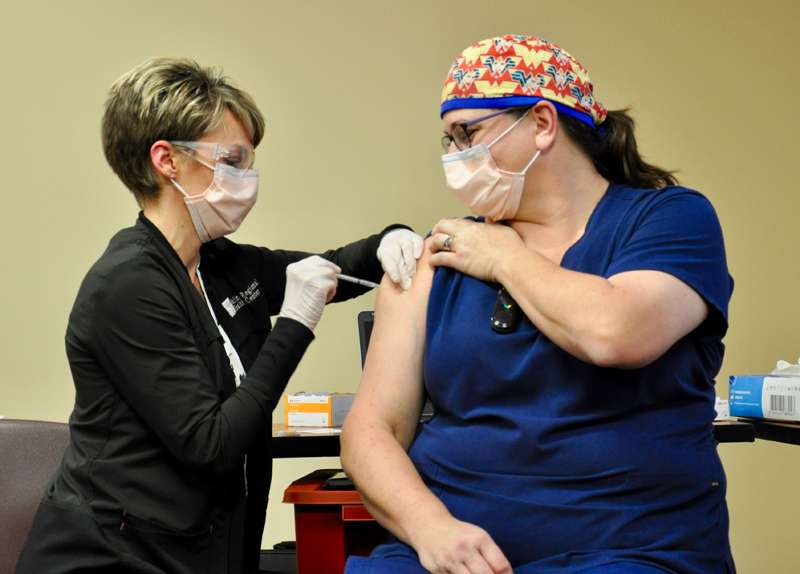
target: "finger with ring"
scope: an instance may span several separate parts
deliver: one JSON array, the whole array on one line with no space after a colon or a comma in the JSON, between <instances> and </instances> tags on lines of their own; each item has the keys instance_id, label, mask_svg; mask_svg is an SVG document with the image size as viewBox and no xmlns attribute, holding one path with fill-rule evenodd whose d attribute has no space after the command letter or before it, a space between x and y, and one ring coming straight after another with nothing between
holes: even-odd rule
<instances>
[{"instance_id":1,"label":"finger with ring","mask_svg":"<svg viewBox=\"0 0 800 574\"><path fill-rule=\"evenodd\" d=\"M452 249L452 244L456 236L452 235L446 235L442 245L442 249L447 251L451 251Z\"/></svg>"}]
</instances>

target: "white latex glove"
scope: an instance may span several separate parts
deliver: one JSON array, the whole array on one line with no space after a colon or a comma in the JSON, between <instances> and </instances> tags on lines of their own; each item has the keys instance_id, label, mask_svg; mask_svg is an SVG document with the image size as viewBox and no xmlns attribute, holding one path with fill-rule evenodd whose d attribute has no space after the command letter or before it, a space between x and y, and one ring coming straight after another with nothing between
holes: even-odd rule
<instances>
[{"instance_id":1,"label":"white latex glove","mask_svg":"<svg viewBox=\"0 0 800 574\"><path fill-rule=\"evenodd\" d=\"M407 229L396 229L386 234L380 242L376 255L381 263L383 269L394 283L399 283L403 289L410 289L411 281L416 272L417 260L421 256L424 244L423 238L414 232Z\"/></svg>"},{"instance_id":2,"label":"white latex glove","mask_svg":"<svg viewBox=\"0 0 800 574\"><path fill-rule=\"evenodd\" d=\"M330 301L335 294L338 281L336 275L342 271L337 265L319 256L315 255L288 265L286 269L286 285L283 303L279 316L293 319L301 323L313 331L321 318L326 303Z\"/></svg>"}]
</instances>

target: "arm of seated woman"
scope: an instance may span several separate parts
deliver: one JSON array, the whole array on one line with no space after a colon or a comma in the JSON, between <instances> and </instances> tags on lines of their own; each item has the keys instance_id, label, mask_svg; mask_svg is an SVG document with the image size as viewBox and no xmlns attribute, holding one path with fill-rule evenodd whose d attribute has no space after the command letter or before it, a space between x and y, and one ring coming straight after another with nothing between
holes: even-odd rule
<instances>
[{"instance_id":1,"label":"arm of seated woman","mask_svg":"<svg viewBox=\"0 0 800 574\"><path fill-rule=\"evenodd\" d=\"M697 292L676 277L660 271L640 270L621 273L607 279L562 268L530 250L519 253L517 260L521 263L510 267L502 276L502 282L532 322L558 345L578 358L603 367L624 368L640 368L656 360L680 339L698 327L708 315L707 305Z\"/></svg>"},{"instance_id":2,"label":"arm of seated woman","mask_svg":"<svg viewBox=\"0 0 800 574\"><path fill-rule=\"evenodd\" d=\"M430 253L426 248L421 259L411 289L404 291L384 277L377 299L374 325L364 371L356 400L346 420L342 435L342 465L357 486L369 510L381 524L417 551L422 565L432 572L449 572L452 565L459 564L470 572L510 572L510 566L500 550L485 531L476 526L456 520L423 482L406 451L412 442L419 419L423 400L422 366L424 349L426 310L433 274L429 261Z\"/></svg>"}]
</instances>

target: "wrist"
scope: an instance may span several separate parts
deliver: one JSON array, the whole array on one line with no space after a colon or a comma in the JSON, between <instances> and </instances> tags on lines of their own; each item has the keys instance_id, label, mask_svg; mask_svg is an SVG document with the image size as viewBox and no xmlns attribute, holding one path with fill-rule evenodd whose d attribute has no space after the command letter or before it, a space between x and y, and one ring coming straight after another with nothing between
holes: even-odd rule
<instances>
[{"instance_id":1,"label":"wrist","mask_svg":"<svg viewBox=\"0 0 800 574\"><path fill-rule=\"evenodd\" d=\"M380 239L383 239L387 235L393 231L399 230L403 230L414 231L411 227L403 224L392 224L383 229L379 234Z\"/></svg>"},{"instance_id":2,"label":"wrist","mask_svg":"<svg viewBox=\"0 0 800 574\"><path fill-rule=\"evenodd\" d=\"M500 258L497 259L493 268L494 281L504 286L511 280L511 277L515 268L514 262L518 263L521 255L525 255L519 250L521 249L515 247L510 250L503 253Z\"/></svg>"},{"instance_id":3,"label":"wrist","mask_svg":"<svg viewBox=\"0 0 800 574\"><path fill-rule=\"evenodd\" d=\"M451 514L438 498L434 498L436 504L424 504L417 506L418 510L404 522L403 529L406 532L407 542L417 551L425 541L433 527L453 519Z\"/></svg>"},{"instance_id":4,"label":"wrist","mask_svg":"<svg viewBox=\"0 0 800 574\"><path fill-rule=\"evenodd\" d=\"M295 311L289 307L283 307L279 314L279 318L284 318L293 320L303 325L313 333L318 322L319 321L304 315Z\"/></svg>"}]
</instances>

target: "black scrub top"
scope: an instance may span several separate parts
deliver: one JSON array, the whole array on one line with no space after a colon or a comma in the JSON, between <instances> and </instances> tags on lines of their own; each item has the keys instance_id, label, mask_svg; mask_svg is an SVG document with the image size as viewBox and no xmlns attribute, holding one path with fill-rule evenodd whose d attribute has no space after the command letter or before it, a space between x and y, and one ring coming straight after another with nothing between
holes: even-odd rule
<instances>
[{"instance_id":1,"label":"black scrub top","mask_svg":"<svg viewBox=\"0 0 800 574\"><path fill-rule=\"evenodd\" d=\"M288 265L312 254L241 245L224 238L202 245L200 269L213 312L236 348L247 374L237 389L219 329L175 251L158 229L141 212L135 225L117 233L83 281L68 321L66 348L76 392L75 406L70 418L70 443L42 501L16 571L20 574L91 572L192 573L237 573L257 570L271 474L271 417L285 387L314 335L309 329L294 320L279 317L272 328L270 317L279 313L283 299ZM383 272L375 255L382 236L399 226L395 225L367 238L321 254L348 274L378 282ZM353 298L368 290L355 284L339 283L334 302Z\"/></svg>"}]
</instances>

